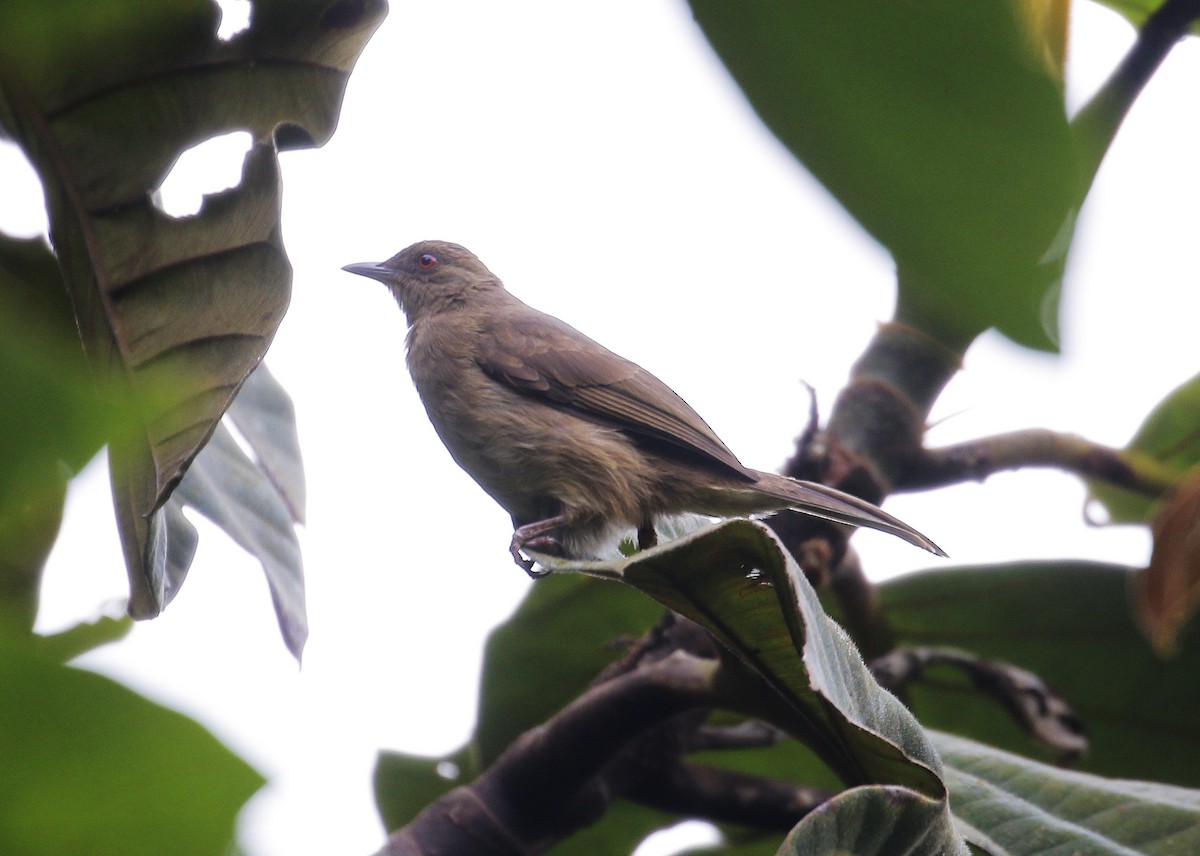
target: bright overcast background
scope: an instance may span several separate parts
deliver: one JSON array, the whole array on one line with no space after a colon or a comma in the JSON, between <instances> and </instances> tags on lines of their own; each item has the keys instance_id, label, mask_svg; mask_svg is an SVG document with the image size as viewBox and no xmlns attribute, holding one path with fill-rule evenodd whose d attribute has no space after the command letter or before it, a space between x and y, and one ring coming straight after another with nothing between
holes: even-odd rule
<instances>
[{"instance_id":1,"label":"bright overcast background","mask_svg":"<svg viewBox=\"0 0 1200 856\"><path fill-rule=\"evenodd\" d=\"M772 470L788 456L809 408L802 381L814 386L824 413L878 322L890 318L895 294L891 262L760 125L680 3L436 2L395 3L352 75L336 135L324 149L284 155L284 235L295 273L292 305L266 361L296 401L309 487L308 526L302 531L311 633L299 671L281 642L261 571L215 530L206 526L188 582L163 616L81 662L203 722L271 779L242 815L242 834L251 856L372 852L384 840L370 792L370 768L379 747L433 755L455 749L471 732L482 641L531 585L508 557L509 519L452 463L425 418L402 364L404 320L382 286L339 271L346 263L382 260L415 240L438 237L468 245L525 301L559 316L665 379L698 410L748 465ZM1010 429L1044 425L1121 446L1155 402L1197 370L1200 197L1200 50L1194 40L1174 51L1133 110L1106 162L1082 219L1064 298L1063 357L1034 354L989 333L973 347L935 412L930 443L946 443ZM1141 530L1087 528L1080 482L1061 474L1025 472L929 495L895 497L887 507L930 535L960 562L1063 555L1142 563L1150 542ZM39 630L51 631L120 605L126 585L102 457L73 483L65 526L47 572ZM1077 3L1068 74L1072 109L1094 90L1134 39L1132 27L1099 5ZM184 159L163 192L177 212L237 181L244 138L233 136ZM14 148L0 148L0 229L26 236L44 229L40 192ZM854 538L874 578L928 566L936 560L897 541L865 532ZM543 657L554 658L556 639L546 638Z\"/></svg>"}]
</instances>

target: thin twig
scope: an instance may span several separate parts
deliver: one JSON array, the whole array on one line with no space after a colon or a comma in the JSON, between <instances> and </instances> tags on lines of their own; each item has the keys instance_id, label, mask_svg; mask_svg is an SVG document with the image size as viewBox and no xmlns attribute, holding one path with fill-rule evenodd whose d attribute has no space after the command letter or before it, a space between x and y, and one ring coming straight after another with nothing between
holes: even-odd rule
<instances>
[{"instance_id":1,"label":"thin twig","mask_svg":"<svg viewBox=\"0 0 1200 856\"><path fill-rule=\"evenodd\" d=\"M1062 696L1043 682L1036 674L1004 661L987 659L968 652L942 646L922 646L910 648L901 648L870 662L870 670L880 684L893 691L902 693L907 684L920 680L933 687L940 685L926 676L928 668L940 666L958 669L969 677L976 689L996 700L1018 725L1030 735L1059 754L1059 764L1071 764L1083 755L1088 747L1088 737L1083 721Z\"/></svg>"},{"instance_id":2,"label":"thin twig","mask_svg":"<svg viewBox=\"0 0 1200 856\"><path fill-rule=\"evenodd\" d=\"M893 488L899 492L923 490L971 481L981 481L998 472L1031 467L1055 468L1149 496L1158 496L1170 489L1177 476L1160 463L1148 457L1131 454L1095 443L1078 436L1041 429L1029 429L980 439L937 449L926 449L916 456Z\"/></svg>"}]
</instances>

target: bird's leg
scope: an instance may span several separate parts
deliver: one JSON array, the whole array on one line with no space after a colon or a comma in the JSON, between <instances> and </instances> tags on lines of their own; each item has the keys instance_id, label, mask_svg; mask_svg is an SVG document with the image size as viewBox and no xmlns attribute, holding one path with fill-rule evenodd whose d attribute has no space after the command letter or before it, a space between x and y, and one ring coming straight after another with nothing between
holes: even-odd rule
<instances>
[{"instance_id":1,"label":"bird's leg","mask_svg":"<svg viewBox=\"0 0 1200 856\"><path fill-rule=\"evenodd\" d=\"M637 530L637 545L639 551L647 550L657 545L658 541L657 533L652 520L647 520L640 525Z\"/></svg>"},{"instance_id":2,"label":"bird's leg","mask_svg":"<svg viewBox=\"0 0 1200 856\"><path fill-rule=\"evenodd\" d=\"M542 575L533 572L534 561L523 556L520 551L527 547L540 548L544 550L560 550L561 546L558 541L545 533L567 524L568 520L567 516L562 514L518 526L514 532L510 547L510 552L516 563L535 579Z\"/></svg>"}]
</instances>

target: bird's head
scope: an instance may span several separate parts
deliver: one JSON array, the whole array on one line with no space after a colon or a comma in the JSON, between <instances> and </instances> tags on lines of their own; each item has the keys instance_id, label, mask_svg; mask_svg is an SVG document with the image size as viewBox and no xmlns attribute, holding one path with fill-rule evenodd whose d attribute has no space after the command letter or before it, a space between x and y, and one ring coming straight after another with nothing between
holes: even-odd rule
<instances>
[{"instance_id":1,"label":"bird's head","mask_svg":"<svg viewBox=\"0 0 1200 856\"><path fill-rule=\"evenodd\" d=\"M450 242L429 240L415 243L384 262L346 265L343 270L380 281L389 287L411 324L431 315L463 307L505 292L502 283L477 257L464 247Z\"/></svg>"}]
</instances>

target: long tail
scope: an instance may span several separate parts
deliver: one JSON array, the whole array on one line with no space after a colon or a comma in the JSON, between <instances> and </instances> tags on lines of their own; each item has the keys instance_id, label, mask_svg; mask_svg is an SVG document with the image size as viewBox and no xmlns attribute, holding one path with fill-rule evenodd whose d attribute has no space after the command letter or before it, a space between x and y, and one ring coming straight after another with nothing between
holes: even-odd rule
<instances>
[{"instance_id":1,"label":"long tail","mask_svg":"<svg viewBox=\"0 0 1200 856\"><path fill-rule=\"evenodd\" d=\"M754 488L784 501L787 506L815 516L854 526L863 526L895 535L938 556L947 555L936 543L915 529L866 501L831 487L817 483L797 480L775 474L759 472Z\"/></svg>"}]
</instances>

